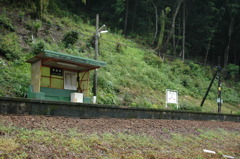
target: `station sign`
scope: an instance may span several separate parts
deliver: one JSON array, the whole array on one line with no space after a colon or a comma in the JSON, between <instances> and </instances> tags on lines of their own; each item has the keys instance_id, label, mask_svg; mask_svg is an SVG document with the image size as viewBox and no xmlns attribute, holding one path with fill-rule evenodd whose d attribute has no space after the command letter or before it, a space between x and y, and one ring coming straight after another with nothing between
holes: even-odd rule
<instances>
[{"instance_id":1,"label":"station sign","mask_svg":"<svg viewBox=\"0 0 240 159\"><path fill-rule=\"evenodd\" d=\"M52 75L63 76L63 70L58 68L53 68L52 66L50 70L51 74Z\"/></svg>"},{"instance_id":2,"label":"station sign","mask_svg":"<svg viewBox=\"0 0 240 159\"><path fill-rule=\"evenodd\" d=\"M166 90L166 109L167 107L168 102L170 104L176 104L178 109L178 91L167 89Z\"/></svg>"}]
</instances>

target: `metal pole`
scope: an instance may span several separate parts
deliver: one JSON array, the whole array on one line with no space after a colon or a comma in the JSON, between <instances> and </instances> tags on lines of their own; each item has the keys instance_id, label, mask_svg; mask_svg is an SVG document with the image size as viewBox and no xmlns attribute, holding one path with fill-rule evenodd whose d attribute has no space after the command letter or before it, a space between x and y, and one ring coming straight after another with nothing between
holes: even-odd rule
<instances>
[{"instance_id":1,"label":"metal pole","mask_svg":"<svg viewBox=\"0 0 240 159\"><path fill-rule=\"evenodd\" d=\"M99 32L98 33L99 27L99 14L97 14L96 17L96 28L95 43L95 54L94 59L97 60L98 58L98 48L99 50L98 46L98 42ZM96 99L97 93L97 71L95 68L94 72L94 76L93 87L93 94L95 97Z\"/></svg>"},{"instance_id":2,"label":"metal pole","mask_svg":"<svg viewBox=\"0 0 240 159\"><path fill-rule=\"evenodd\" d=\"M221 68L220 64L221 66L220 61L221 63L220 57L219 55L218 60L218 76L217 74L218 82L218 113L221 113L221 106L222 102L221 95L221 77L220 76Z\"/></svg>"},{"instance_id":3,"label":"metal pole","mask_svg":"<svg viewBox=\"0 0 240 159\"><path fill-rule=\"evenodd\" d=\"M220 75L219 73L218 80L218 113L221 113L221 106L222 102L221 95L221 82Z\"/></svg>"},{"instance_id":4,"label":"metal pole","mask_svg":"<svg viewBox=\"0 0 240 159\"><path fill-rule=\"evenodd\" d=\"M211 82L208 88L206 93L205 94L204 98L203 99L200 106L202 107L210 90L215 79L218 73L218 69L213 77Z\"/></svg>"}]
</instances>

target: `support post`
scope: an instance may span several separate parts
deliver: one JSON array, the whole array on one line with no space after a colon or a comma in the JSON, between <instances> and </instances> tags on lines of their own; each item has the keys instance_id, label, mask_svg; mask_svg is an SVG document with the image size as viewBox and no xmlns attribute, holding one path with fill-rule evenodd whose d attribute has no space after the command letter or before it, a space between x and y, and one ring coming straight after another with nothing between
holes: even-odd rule
<instances>
[{"instance_id":1,"label":"support post","mask_svg":"<svg viewBox=\"0 0 240 159\"><path fill-rule=\"evenodd\" d=\"M98 32L99 28L99 14L97 14L96 17L96 27L95 42L95 54L94 59L97 60L98 58L98 44L99 30ZM97 93L97 69L95 69L94 72L93 88L93 94L95 97L96 99Z\"/></svg>"},{"instance_id":2,"label":"support post","mask_svg":"<svg viewBox=\"0 0 240 159\"><path fill-rule=\"evenodd\" d=\"M222 102L221 95L221 78L220 74L221 70L220 61L221 63L220 58L219 56L218 59L218 76L217 74L218 81L218 99L217 97L218 105L218 113L221 113L221 106Z\"/></svg>"},{"instance_id":3,"label":"support post","mask_svg":"<svg viewBox=\"0 0 240 159\"><path fill-rule=\"evenodd\" d=\"M218 73L218 69L217 71L213 77L211 82L205 94L200 106L202 107L206 99L206 97L207 97L209 92L216 77Z\"/></svg>"},{"instance_id":4,"label":"support post","mask_svg":"<svg viewBox=\"0 0 240 159\"><path fill-rule=\"evenodd\" d=\"M221 113L221 106L222 102L221 95L221 80L219 75L218 77L218 113Z\"/></svg>"},{"instance_id":5,"label":"support post","mask_svg":"<svg viewBox=\"0 0 240 159\"><path fill-rule=\"evenodd\" d=\"M221 85L220 76L221 68L220 64L221 66L220 61L220 57L218 57L218 63L217 70L214 76L213 77L211 82L208 88L202 101L200 106L202 107L206 99L206 97L207 97L210 90L215 79L218 78L218 99L220 96L220 106L218 107L221 107ZM220 87L220 91L219 93L219 89ZM221 110L220 111L221 113Z\"/></svg>"}]
</instances>

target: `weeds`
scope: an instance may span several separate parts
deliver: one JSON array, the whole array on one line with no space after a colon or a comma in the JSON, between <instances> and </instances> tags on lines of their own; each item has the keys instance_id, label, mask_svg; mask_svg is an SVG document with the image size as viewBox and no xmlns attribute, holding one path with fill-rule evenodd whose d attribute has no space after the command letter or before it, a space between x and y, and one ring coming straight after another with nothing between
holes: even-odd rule
<instances>
[{"instance_id":1,"label":"weeds","mask_svg":"<svg viewBox=\"0 0 240 159\"><path fill-rule=\"evenodd\" d=\"M15 33L11 33L0 37L0 55L2 55L8 60L13 61L17 59L21 58L22 51L19 43L18 37Z\"/></svg>"},{"instance_id":2,"label":"weeds","mask_svg":"<svg viewBox=\"0 0 240 159\"><path fill-rule=\"evenodd\" d=\"M215 130L198 130L200 135L186 135L178 133L172 133L170 139L155 138L145 134L121 133L86 134L80 133L75 127L66 132L61 132L52 130L36 129L28 129L15 127L10 125L8 126L1 124L0 131L2 135L0 137L0 152L4 152L0 157L9 158L25 158L29 156L33 157L44 158L48 157L48 152L58 158L59 157L79 156L83 155L84 157L113 158L127 158L131 159L148 158L196 158L205 158L202 150L204 148L221 151L222 153L234 156L235 155L231 150L238 147L237 143L240 141L240 136L239 132L232 132L221 129ZM165 129L165 133L169 133L169 130ZM230 145L231 149L228 149Z\"/></svg>"},{"instance_id":3,"label":"weeds","mask_svg":"<svg viewBox=\"0 0 240 159\"><path fill-rule=\"evenodd\" d=\"M0 16L0 26L2 26L12 32L16 31L15 30L15 29L12 24L11 20L7 17L6 11L4 11Z\"/></svg>"}]
</instances>

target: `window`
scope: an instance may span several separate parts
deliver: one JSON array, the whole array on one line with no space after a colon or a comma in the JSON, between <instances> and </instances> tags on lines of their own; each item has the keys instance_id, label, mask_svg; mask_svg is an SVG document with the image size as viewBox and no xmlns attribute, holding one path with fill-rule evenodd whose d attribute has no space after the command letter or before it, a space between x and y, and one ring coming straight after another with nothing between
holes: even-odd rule
<instances>
[{"instance_id":1,"label":"window","mask_svg":"<svg viewBox=\"0 0 240 159\"><path fill-rule=\"evenodd\" d=\"M75 90L77 90L77 74L76 72L64 71L64 89Z\"/></svg>"},{"instance_id":2,"label":"window","mask_svg":"<svg viewBox=\"0 0 240 159\"><path fill-rule=\"evenodd\" d=\"M60 74L54 75L54 73L52 73L52 70L59 71L57 72L61 72L64 70L60 69L52 68L43 66L42 68L41 66L41 87L47 87L52 88L63 89L63 76Z\"/></svg>"}]
</instances>

